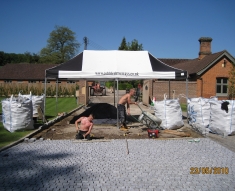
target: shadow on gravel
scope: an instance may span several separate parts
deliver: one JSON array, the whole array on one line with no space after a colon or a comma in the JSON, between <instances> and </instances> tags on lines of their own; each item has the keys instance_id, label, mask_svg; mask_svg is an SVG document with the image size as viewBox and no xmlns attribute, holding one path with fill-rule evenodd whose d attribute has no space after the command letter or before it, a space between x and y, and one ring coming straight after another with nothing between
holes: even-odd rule
<instances>
[{"instance_id":1,"label":"shadow on gravel","mask_svg":"<svg viewBox=\"0 0 235 191\"><path fill-rule=\"evenodd\" d=\"M91 181L90 177L95 175L91 172L85 172L84 168L79 161L79 155L75 160L71 160L71 155L64 152L51 153L45 153L45 148L43 151L39 149L35 150L25 151L15 150L18 148L12 148L4 151L0 153L0 181L1 189L6 190L60 190L60 189L64 190L62 183L69 184L79 180L78 178L82 176L84 180Z\"/></svg>"}]
</instances>

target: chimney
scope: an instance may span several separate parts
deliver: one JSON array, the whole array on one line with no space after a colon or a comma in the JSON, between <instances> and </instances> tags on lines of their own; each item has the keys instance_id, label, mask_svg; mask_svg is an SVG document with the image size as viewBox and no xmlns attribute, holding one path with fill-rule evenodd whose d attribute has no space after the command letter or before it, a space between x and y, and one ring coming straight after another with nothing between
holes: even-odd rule
<instances>
[{"instance_id":1,"label":"chimney","mask_svg":"<svg viewBox=\"0 0 235 191\"><path fill-rule=\"evenodd\" d=\"M211 50L211 44L212 38L208 37L202 37L198 40L200 43L200 47L199 58L200 60L204 58L206 56L211 54L212 53Z\"/></svg>"}]
</instances>

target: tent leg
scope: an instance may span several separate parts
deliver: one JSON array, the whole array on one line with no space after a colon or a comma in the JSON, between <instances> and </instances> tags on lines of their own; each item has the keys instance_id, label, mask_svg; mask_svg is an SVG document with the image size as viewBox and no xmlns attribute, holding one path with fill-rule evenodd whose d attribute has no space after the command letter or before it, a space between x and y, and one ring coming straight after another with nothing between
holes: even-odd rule
<instances>
[{"instance_id":1,"label":"tent leg","mask_svg":"<svg viewBox=\"0 0 235 191\"><path fill-rule=\"evenodd\" d=\"M115 79L114 81L114 108L115 106Z\"/></svg>"},{"instance_id":2,"label":"tent leg","mask_svg":"<svg viewBox=\"0 0 235 191\"><path fill-rule=\"evenodd\" d=\"M47 79L45 76L44 87L44 102L43 115L44 115L43 119L43 123L45 123L46 120L45 119L46 105L46 93L47 83Z\"/></svg>"},{"instance_id":3,"label":"tent leg","mask_svg":"<svg viewBox=\"0 0 235 191\"><path fill-rule=\"evenodd\" d=\"M56 115L55 116L59 115L58 114L58 79L57 77L56 84Z\"/></svg>"},{"instance_id":4,"label":"tent leg","mask_svg":"<svg viewBox=\"0 0 235 191\"><path fill-rule=\"evenodd\" d=\"M118 79L116 79L117 83L117 128L119 128L119 122L118 109L118 105L119 96L119 92L118 88L119 90L118 85Z\"/></svg>"},{"instance_id":5,"label":"tent leg","mask_svg":"<svg viewBox=\"0 0 235 191\"><path fill-rule=\"evenodd\" d=\"M188 99L188 78L186 78L186 96Z\"/></svg>"},{"instance_id":6,"label":"tent leg","mask_svg":"<svg viewBox=\"0 0 235 191\"><path fill-rule=\"evenodd\" d=\"M186 97L188 100L188 78L186 78ZM188 120L188 103L186 99L187 109L187 122Z\"/></svg>"},{"instance_id":7,"label":"tent leg","mask_svg":"<svg viewBox=\"0 0 235 191\"><path fill-rule=\"evenodd\" d=\"M170 81L169 79L168 85L169 89L168 87L169 91L169 99L171 99L170 94L171 89L170 91L171 88L170 85Z\"/></svg>"}]
</instances>

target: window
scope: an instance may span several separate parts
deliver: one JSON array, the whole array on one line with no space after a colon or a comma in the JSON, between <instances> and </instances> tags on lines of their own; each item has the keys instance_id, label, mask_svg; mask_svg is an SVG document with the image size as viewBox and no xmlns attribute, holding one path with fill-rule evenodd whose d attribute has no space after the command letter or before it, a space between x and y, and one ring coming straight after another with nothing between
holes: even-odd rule
<instances>
[{"instance_id":1,"label":"window","mask_svg":"<svg viewBox=\"0 0 235 191\"><path fill-rule=\"evenodd\" d=\"M75 83L75 81L67 81L67 83Z\"/></svg>"},{"instance_id":2,"label":"window","mask_svg":"<svg viewBox=\"0 0 235 191\"><path fill-rule=\"evenodd\" d=\"M227 85L228 87L228 78L217 78L216 81L216 96L227 96L228 90Z\"/></svg>"},{"instance_id":3,"label":"window","mask_svg":"<svg viewBox=\"0 0 235 191\"><path fill-rule=\"evenodd\" d=\"M3 82L8 83L12 83L12 80L6 80Z\"/></svg>"},{"instance_id":4,"label":"window","mask_svg":"<svg viewBox=\"0 0 235 191\"><path fill-rule=\"evenodd\" d=\"M36 81L28 81L28 83L36 83Z\"/></svg>"}]
</instances>

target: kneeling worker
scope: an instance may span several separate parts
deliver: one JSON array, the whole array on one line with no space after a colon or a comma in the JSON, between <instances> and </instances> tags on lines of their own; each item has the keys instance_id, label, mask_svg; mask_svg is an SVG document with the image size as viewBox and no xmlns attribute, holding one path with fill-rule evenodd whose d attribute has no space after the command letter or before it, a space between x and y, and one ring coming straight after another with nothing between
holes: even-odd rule
<instances>
[{"instance_id":1,"label":"kneeling worker","mask_svg":"<svg viewBox=\"0 0 235 191\"><path fill-rule=\"evenodd\" d=\"M80 117L77 121L76 119L75 125L77 132L76 139L86 139L91 140L90 134L93 126L93 124L92 120L94 119L93 114L90 114L89 117ZM80 125L80 128L78 128L78 123L82 123Z\"/></svg>"},{"instance_id":2,"label":"kneeling worker","mask_svg":"<svg viewBox=\"0 0 235 191\"><path fill-rule=\"evenodd\" d=\"M135 93L135 89L130 89L130 92L121 97L121 99L120 99L117 107L118 109L118 113L119 119L122 124L122 127L121 125L120 130L126 130L128 129L126 125L126 111L125 104L127 104L127 114L130 115L130 104L138 104L135 102L131 102L131 95L132 97Z\"/></svg>"}]
</instances>

